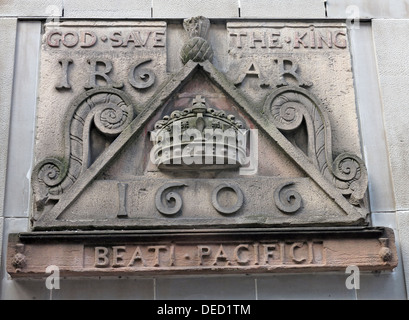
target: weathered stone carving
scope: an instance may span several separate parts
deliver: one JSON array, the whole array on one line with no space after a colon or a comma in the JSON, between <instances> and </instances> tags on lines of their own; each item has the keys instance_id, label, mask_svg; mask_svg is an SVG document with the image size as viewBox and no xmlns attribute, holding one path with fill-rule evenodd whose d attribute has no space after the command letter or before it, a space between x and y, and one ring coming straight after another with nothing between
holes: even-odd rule
<instances>
[{"instance_id":1,"label":"weathered stone carving","mask_svg":"<svg viewBox=\"0 0 409 320\"><path fill-rule=\"evenodd\" d=\"M305 122L307 132L307 136L303 145L297 145L297 142L293 140L293 144L305 152L308 157L317 167L323 176L330 180L345 195L350 195L349 201L355 205L359 205L364 196L367 186L367 172L363 161L358 157L349 153L341 154L334 160L332 160L331 126L327 115L324 109L320 105L319 101L309 92L300 88L293 87L280 89L269 95L264 106L264 112L279 130L286 133L290 133L298 129Z\"/></svg>"},{"instance_id":2,"label":"weathered stone carving","mask_svg":"<svg viewBox=\"0 0 409 320\"><path fill-rule=\"evenodd\" d=\"M81 95L72 102L66 130L66 155L64 159L50 158L41 161L33 170L33 185L37 208L40 211L48 201L58 199L69 187L73 185L83 171L84 172L92 163L92 150L90 138L91 125L95 125L99 132L108 137L114 137L121 133L124 129L134 118L134 108L130 99L124 92L111 88L101 88L88 91Z\"/></svg>"},{"instance_id":3,"label":"weathered stone carving","mask_svg":"<svg viewBox=\"0 0 409 320\"><path fill-rule=\"evenodd\" d=\"M25 248L24 244L18 243L16 244L15 245L15 254L12 259L11 261L11 265L15 268L15 272L21 272L23 268L27 265L27 260L25 255L24 254Z\"/></svg>"},{"instance_id":4,"label":"weathered stone carving","mask_svg":"<svg viewBox=\"0 0 409 320\"><path fill-rule=\"evenodd\" d=\"M175 191L166 191L169 189L179 187L184 187L188 185L181 183L174 182L176 183L168 183L158 189L156 193L155 200L155 204L158 211L162 214L167 216L171 216L177 214L181 210L183 203L181 196ZM161 199L164 198L165 202Z\"/></svg>"},{"instance_id":5,"label":"weathered stone carving","mask_svg":"<svg viewBox=\"0 0 409 320\"><path fill-rule=\"evenodd\" d=\"M359 134L356 121L354 91L345 25L338 23L301 23L242 21L215 24L210 38L213 46L206 40L211 22L203 16L184 20L183 26L173 24L169 33L165 21L80 22L70 21L57 26L46 25L43 39L35 166L32 174L33 200L32 233L9 236L8 271L13 277L44 273L44 263L64 266L63 275L124 275L186 272L209 273L315 271L344 270L347 265L356 264L366 270L391 270L397 265L397 258L392 229L368 227L367 173L360 155ZM184 27L190 38L184 43L174 37L183 33Z\"/></svg>"},{"instance_id":6,"label":"weathered stone carving","mask_svg":"<svg viewBox=\"0 0 409 320\"><path fill-rule=\"evenodd\" d=\"M195 48L186 55L185 65L158 88L156 78L162 73L154 68L155 55L150 58L144 55L137 59L121 74L129 79L127 84L114 74L117 63L103 57L87 57L87 61L95 63L84 77L95 88L80 94L69 106L65 124L66 156L47 156L37 164L33 172L33 186L36 205L34 228L64 226L88 228L97 226L101 228L111 227L146 228L160 226L163 218L177 215L178 219L167 219L173 227L186 227L196 223L202 226L229 225L279 226L284 223L307 225L323 222L330 224L364 224L367 210L363 202L367 181L367 174L362 160L350 152L334 152L332 145L332 129L329 116L317 97L304 87L311 85L304 72L302 78L298 70L300 62L285 56L273 56L269 63L276 68L277 83L256 87L267 92L264 101L258 104L248 99L246 85L254 78L266 77L263 61L253 57L245 74L238 84L230 80L209 61L211 56L194 57L202 50ZM80 49L102 46L127 50L130 44L139 49L162 49L166 42L163 38L165 31L115 31L107 38L102 30L48 32L46 39L47 48L71 50L79 46L67 47L67 33L82 35ZM236 49L252 54L259 49L284 49L277 45L278 37L268 40L254 30L236 33ZM197 38L211 49L206 40L210 25L209 19L199 17L184 20L184 26L191 39ZM61 95L74 88L74 83L70 80L77 58L58 58L64 76L58 80ZM243 168L251 165L251 152L256 152L262 163L245 179L239 179ZM153 95L141 105L135 106L128 91ZM262 143L259 150L247 139L249 130L259 130ZM301 50L306 43L301 31L295 37L294 49ZM100 211L90 199L105 201L104 219L100 218ZM312 200L315 196L328 203L325 210L320 209ZM220 203L219 195L231 195L229 202ZM266 195L257 201L252 200L257 196L256 187ZM197 199L203 204L199 207L193 199ZM147 92L153 88L158 90L153 94ZM112 87L123 83L120 90ZM342 37L340 31L336 31L337 37ZM151 26L163 26L160 22ZM109 192L113 187L117 192Z\"/></svg>"},{"instance_id":7,"label":"weathered stone carving","mask_svg":"<svg viewBox=\"0 0 409 320\"><path fill-rule=\"evenodd\" d=\"M213 50L211 46L206 39L209 30L210 24L210 20L204 17L201 16L192 18L188 19L185 19L183 25L190 38L184 45L181 50L180 56L184 65L190 60L197 62L202 62L206 60L211 60L213 56Z\"/></svg>"},{"instance_id":8,"label":"weathered stone carving","mask_svg":"<svg viewBox=\"0 0 409 320\"><path fill-rule=\"evenodd\" d=\"M217 234L203 230L192 230L188 232L166 235L163 231L154 231L137 235L131 232L107 232L98 234L77 232L47 233L40 232L41 237L31 234L22 234L20 238L12 235L9 240L9 248L13 249L16 245L24 241L31 258L22 270L17 271L8 259L7 270L14 278L44 278L44 271L48 265L61 265L60 276L66 277L75 276L119 276L184 274L211 274L264 273L336 271L344 273L347 266L357 265L361 271L392 270L397 266L397 254L390 254L386 261L379 254L380 243L378 239L389 239L391 243L390 252L396 252L393 231L387 228L362 229L346 228L338 228L338 230L315 232L311 230L285 231L258 230L246 232L222 231ZM366 237L361 237L364 230Z\"/></svg>"},{"instance_id":9,"label":"weathered stone carving","mask_svg":"<svg viewBox=\"0 0 409 320\"><path fill-rule=\"evenodd\" d=\"M295 184L292 182L288 182L280 185L274 192L274 200L276 205L282 212L287 213L295 213L301 208L302 204L302 198L300 194L296 191L287 187L292 186Z\"/></svg>"},{"instance_id":10,"label":"weathered stone carving","mask_svg":"<svg viewBox=\"0 0 409 320\"><path fill-rule=\"evenodd\" d=\"M241 120L236 120L235 116L231 114L227 115L224 111L211 108L206 106L205 99L199 95L193 99L191 108L187 108L182 111L176 110L155 123L155 131L151 132L151 140L153 140L154 148L151 152L154 158L154 163L161 169L174 169L178 167L184 170L195 170L198 168L203 168L213 169L217 167L224 170L228 167L237 167L243 164L246 156L246 138L247 130L243 129L243 124Z\"/></svg>"},{"instance_id":11,"label":"weathered stone carving","mask_svg":"<svg viewBox=\"0 0 409 320\"><path fill-rule=\"evenodd\" d=\"M379 255L384 262L388 262L392 260L393 258L392 250L389 247L389 239L387 238L379 238L379 241L382 247L381 248L379 252Z\"/></svg>"},{"instance_id":12,"label":"weathered stone carving","mask_svg":"<svg viewBox=\"0 0 409 320\"><path fill-rule=\"evenodd\" d=\"M284 222L307 225L321 221L331 224L365 224L366 209L362 205L354 207L347 202L356 195L350 196L362 182L356 174L348 171L347 162L338 159L359 159L354 156L340 157L334 161L339 169L336 175L321 169L327 167L321 149L327 154L331 154L330 141L321 136L321 131L331 130L325 114L312 118L308 112L308 107L312 115L321 112L317 102L311 103L312 96L302 88L287 87L275 90L267 100L263 111L257 110L241 94L210 62L196 63L190 61L156 94L162 99L154 99L145 105L144 111L132 120L127 129L118 135L109 146L94 159L95 166L78 167L78 180L68 185L70 192L57 193L51 203L48 189L40 193L38 204L48 203L48 209L42 213L40 204L37 209L40 217L35 223L39 228L58 225L85 226L125 226L138 228L160 226L163 222L151 218L152 207L164 217L178 214L178 218L169 221L174 227L184 227L196 224L211 226L224 224L232 226L248 225L265 226L279 225ZM243 160L252 149L240 144L237 138L244 127L260 128L273 143L281 149L282 156L297 164L305 172L293 180L302 198L321 197L332 209L331 215L311 201L300 201L296 193L286 199L280 194L274 198L274 191L279 190L283 180L262 173L244 180L237 185L242 191L234 190L239 201L226 206L220 205L214 199L210 202L212 189L205 191L201 185L206 174L217 175L218 171L236 181L240 172L234 169L245 164ZM127 157L118 162L131 164L141 151L141 147L146 145L146 138L140 133L147 128L156 128L166 139L154 141L152 150L146 149L142 169L154 167L146 167L150 161L158 166L161 179L170 174L178 185L191 185L193 180L185 179L195 175L203 178L192 183L201 187L185 188L183 192L189 195L183 201L176 191L161 189L165 180L155 180L148 171L136 180L125 182L129 185L127 193L120 189L118 193L106 193L102 196L107 201L120 204L115 206L115 217L127 217L120 220L98 220L100 210L89 206L83 190L91 199L101 197L100 180L96 179L101 174L107 175L108 165L115 156ZM223 132L232 129L235 137L233 159L223 151L224 162L219 166L212 152L210 165L206 164L201 148L191 150L201 161L199 166L194 162L181 165L173 163L180 155L175 149L175 126L181 128L179 134L193 128L200 136L207 128ZM271 186L269 196L257 202L251 201L254 194L252 187L259 185L262 177ZM300 144L287 133L300 128L305 121L306 134L302 137L310 142L305 145ZM132 191L139 184L147 195L149 189L156 194L156 199L146 197L141 198ZM181 138L181 155L198 141L187 139L185 146ZM206 201L199 207L191 200L209 194ZM351 175L336 180L336 185L333 180L342 170ZM216 179L212 183L230 185L229 179ZM209 83L218 84L210 89L195 89ZM121 180L113 177L112 184L117 188ZM340 189L340 181L352 187ZM224 141L219 146L229 149L229 144ZM79 217L83 215L88 219L67 218L74 215ZM242 207L247 209L239 215L234 215ZM140 212L131 208L136 205L142 208ZM282 215L286 213L294 212L301 213L296 215ZM197 213L202 219L191 219ZM103 183L108 187L111 183L109 179ZM232 107L236 116L230 116ZM140 147L128 149L133 144ZM219 104L224 110L215 109ZM174 160L169 166L166 160ZM164 152L170 152L163 159ZM146 156L153 155L153 161ZM319 127L310 126L310 122ZM87 206L86 213L82 208ZM306 180L299 179L308 176ZM167 197L165 191L170 191Z\"/></svg>"},{"instance_id":13,"label":"weathered stone carving","mask_svg":"<svg viewBox=\"0 0 409 320\"><path fill-rule=\"evenodd\" d=\"M216 210L222 214L227 214L229 215L235 213L239 210L240 210L243 205L244 201L244 197L242 192L240 188L237 186L233 184L221 184L214 189L212 195L212 204ZM233 191L237 199L236 200L234 204L229 206L221 205L218 198L219 194L222 190L229 190Z\"/></svg>"},{"instance_id":14,"label":"weathered stone carving","mask_svg":"<svg viewBox=\"0 0 409 320\"><path fill-rule=\"evenodd\" d=\"M145 89L151 87L155 82L156 77L154 72L150 69L144 67L140 68L140 66L144 65L152 61L152 59L146 59L145 61L139 62L131 67L128 76L129 83L135 88L140 89Z\"/></svg>"}]
</instances>

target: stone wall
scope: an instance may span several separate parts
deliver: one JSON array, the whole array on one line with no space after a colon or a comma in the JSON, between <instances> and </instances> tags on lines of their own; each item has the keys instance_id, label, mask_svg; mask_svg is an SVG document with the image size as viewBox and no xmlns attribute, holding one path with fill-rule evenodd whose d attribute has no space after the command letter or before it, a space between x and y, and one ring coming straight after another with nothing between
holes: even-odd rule
<instances>
[{"instance_id":1,"label":"stone wall","mask_svg":"<svg viewBox=\"0 0 409 320\"><path fill-rule=\"evenodd\" d=\"M409 108L406 104L408 93L404 85L409 84L409 70L405 59L409 51L404 41L409 25L409 0L225 0L221 1L177 0L100 1L90 0L5 0L0 3L0 38L2 45L0 56L0 147L0 235L1 279L0 298L6 299L233 299L407 299L406 283L409 278L409 175L409 137L407 130ZM400 263L394 271L377 274L361 273L360 290L348 290L345 285L347 275L343 273L225 276L200 277L196 276L174 277L71 280L61 280L61 289L50 292L43 281L18 281L10 279L5 270L5 256L8 234L27 231L29 225L30 177L31 173L37 96L38 67L42 22L62 18L117 19L146 18L177 19L204 14L210 19L243 18L268 19L340 19L351 23L350 36L356 97L362 141L362 151L369 175L369 195L373 226L392 227L395 231ZM352 23L354 17L362 20Z\"/></svg>"}]
</instances>

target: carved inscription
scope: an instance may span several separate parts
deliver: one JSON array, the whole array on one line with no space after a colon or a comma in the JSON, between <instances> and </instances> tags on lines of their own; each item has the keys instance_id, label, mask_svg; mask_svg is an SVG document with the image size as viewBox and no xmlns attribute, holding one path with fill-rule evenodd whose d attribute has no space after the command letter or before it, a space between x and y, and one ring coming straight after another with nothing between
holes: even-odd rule
<instances>
[{"instance_id":1,"label":"carved inscription","mask_svg":"<svg viewBox=\"0 0 409 320\"><path fill-rule=\"evenodd\" d=\"M136 90L142 90L152 87L157 80L158 66L166 66L166 22L147 22L113 23L107 24L102 22L86 23L65 22L57 26L51 24L46 26L46 30L43 40L43 52L50 55L47 63L54 61L53 69L58 77L55 81L55 87L59 92L72 91L74 85L80 84L82 89L88 90L104 86L114 88L123 89L128 84ZM86 71L86 78L78 79L78 74L82 74Z\"/></svg>"},{"instance_id":2,"label":"carved inscription","mask_svg":"<svg viewBox=\"0 0 409 320\"><path fill-rule=\"evenodd\" d=\"M238 49L283 49L283 50L292 48L295 49L305 48L314 49L344 49L347 47L346 34L344 30L315 29L313 26L308 30L292 31L283 31L280 27L272 28L267 31L258 31L264 27L258 28L254 27L249 30L240 29L236 30L231 30L229 33L230 42L229 43L230 47Z\"/></svg>"},{"instance_id":3,"label":"carved inscription","mask_svg":"<svg viewBox=\"0 0 409 320\"><path fill-rule=\"evenodd\" d=\"M85 48L92 48L99 42L101 42L112 48L126 47L143 48L165 47L166 40L164 31L142 31L136 29L125 32L120 30L115 30L107 34L104 33L100 35L93 31L89 30L71 31L63 31L55 30L49 31L46 35L46 43L51 48L78 48L76 47Z\"/></svg>"},{"instance_id":4,"label":"carved inscription","mask_svg":"<svg viewBox=\"0 0 409 320\"><path fill-rule=\"evenodd\" d=\"M34 233L11 234L8 241L7 264L7 272L14 278L22 277L39 278L44 277L44 271L48 265L60 266L62 276L119 276L197 273L205 274L216 273L240 273L306 271L310 272L329 271L344 271L348 265L359 265L360 270L370 271L377 270L391 270L397 266L397 256L393 230L385 228L366 228L364 237L361 230L348 227L339 229L333 233L311 228L287 232L274 232L255 230L239 234L228 232L215 234L214 230L209 232L195 231L167 234L162 231L152 230L143 234L138 234L127 231L117 233L107 232L98 237L93 233L77 231L72 233L46 232L37 237Z\"/></svg>"},{"instance_id":5,"label":"carved inscription","mask_svg":"<svg viewBox=\"0 0 409 320\"><path fill-rule=\"evenodd\" d=\"M349 122L332 116L338 111L337 102L347 107L354 103L353 95L342 95L323 70L331 70L350 78L350 56L347 49L346 29L342 23L286 24L275 22L226 22L226 29L210 30L210 20L201 17L185 20L184 26L192 42L181 39L173 32L169 34L169 46L166 48L166 22L131 22L65 22L58 26L46 24L43 38L41 84L36 149L38 162L33 171L33 197L35 204L35 227L47 229L62 225L75 229L111 228L116 229L183 228L262 227L328 224L365 224L365 196L367 177L364 164L349 145L335 149L341 141L348 140L348 134L337 135L342 127L331 127L332 123ZM259 161L249 177L241 177L255 148ZM167 52L179 53L182 48L186 49L182 65L178 59L179 71L175 72L175 61L166 57ZM254 144L246 132L260 130L260 138ZM206 40L208 31L224 33L225 37L210 37ZM227 253L224 247L217 249L219 260L223 260ZM219 48L230 48L221 61ZM221 64L211 64L212 54ZM57 101L61 101L59 109L54 107ZM333 89L330 97L322 96ZM211 55L209 47L217 48ZM345 92L352 89L346 84Z\"/></svg>"},{"instance_id":6,"label":"carved inscription","mask_svg":"<svg viewBox=\"0 0 409 320\"><path fill-rule=\"evenodd\" d=\"M228 34L228 56L229 64L228 73L232 81L244 91L253 100L255 96L261 100L265 97L266 89L295 85L307 88L311 87L315 81L317 74L317 67L323 68L328 59L328 67L332 68L335 60L339 59L340 55L344 55L348 47L347 28L341 24L333 25L314 23L314 25L273 22L262 23L254 22L228 22L227 26Z\"/></svg>"},{"instance_id":7,"label":"carved inscription","mask_svg":"<svg viewBox=\"0 0 409 320\"><path fill-rule=\"evenodd\" d=\"M146 245L98 246L85 248L87 256L94 258L84 261L86 267L105 268L160 268L183 267L236 267L244 266L248 267L257 266L300 265L315 265L326 266L326 261L323 241L298 240L296 241L278 241L266 243L230 243L189 245L179 244Z\"/></svg>"}]
</instances>

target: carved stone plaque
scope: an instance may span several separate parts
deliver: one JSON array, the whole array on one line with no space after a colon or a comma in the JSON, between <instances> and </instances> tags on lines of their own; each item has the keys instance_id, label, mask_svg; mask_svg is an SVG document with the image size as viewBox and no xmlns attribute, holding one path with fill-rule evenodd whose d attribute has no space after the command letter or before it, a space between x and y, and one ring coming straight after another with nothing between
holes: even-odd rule
<instances>
[{"instance_id":1,"label":"carved stone plaque","mask_svg":"<svg viewBox=\"0 0 409 320\"><path fill-rule=\"evenodd\" d=\"M218 231L209 232L186 230L179 234L168 234L159 231L142 234L137 234L130 232L84 232L80 235L68 232L31 234L11 235L9 239L8 266L8 273L16 278L25 277L44 277L47 266L52 265L59 266L60 276L128 276L170 274L231 273L338 271L344 272L347 267L353 265L358 266L361 271L389 270L397 266L397 259L393 231L387 228L341 228L337 230L318 230L317 234L309 230L300 230L296 232L286 229L272 231L267 229L256 232L249 233L244 230Z\"/></svg>"},{"instance_id":2,"label":"carved stone plaque","mask_svg":"<svg viewBox=\"0 0 409 320\"><path fill-rule=\"evenodd\" d=\"M356 262L369 270L393 268L397 264L392 230L368 231L367 172L361 156L350 53L346 26L338 23L327 23L227 22L225 27L213 26L205 17L195 17L169 27L165 21L87 22L65 22L61 24L46 24L42 42L41 71L35 145L35 162L32 174L32 233L11 240L10 251L45 252L53 249L52 241L64 235L62 251L68 250L79 264L67 266L67 273L103 274L119 270L129 272L186 270L255 271L294 270L337 270L346 263L336 262L343 257L328 253L335 247L357 257ZM355 239L369 254L362 255L349 246ZM164 236L161 241L146 236L158 232ZM28 262L16 269L32 273ZM201 229L202 242L190 233ZM337 241L340 234L346 235L349 240ZM110 243L94 239L104 238L109 234ZM142 264L134 270L128 269L138 262ZM378 254L383 247L387 257ZM44 230L55 236L44 237ZM130 234L140 236L136 241Z\"/></svg>"}]
</instances>

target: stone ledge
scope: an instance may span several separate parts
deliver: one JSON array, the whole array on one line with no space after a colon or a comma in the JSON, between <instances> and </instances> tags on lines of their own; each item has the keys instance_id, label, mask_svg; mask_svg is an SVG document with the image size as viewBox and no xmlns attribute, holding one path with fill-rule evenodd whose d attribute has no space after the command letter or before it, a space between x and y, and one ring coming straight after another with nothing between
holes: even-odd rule
<instances>
[{"instance_id":1,"label":"stone ledge","mask_svg":"<svg viewBox=\"0 0 409 320\"><path fill-rule=\"evenodd\" d=\"M204 230L163 230L136 232L132 231L60 232L38 232L14 234L9 235L7 259L7 271L12 278L40 278L47 277L45 271L48 266L53 265L59 268L60 276L66 277L137 276L199 274L219 274L305 272L344 271L348 266L355 265L362 271L393 270L398 264L393 230L388 228L346 227L344 228L311 228Z\"/></svg>"}]
</instances>

